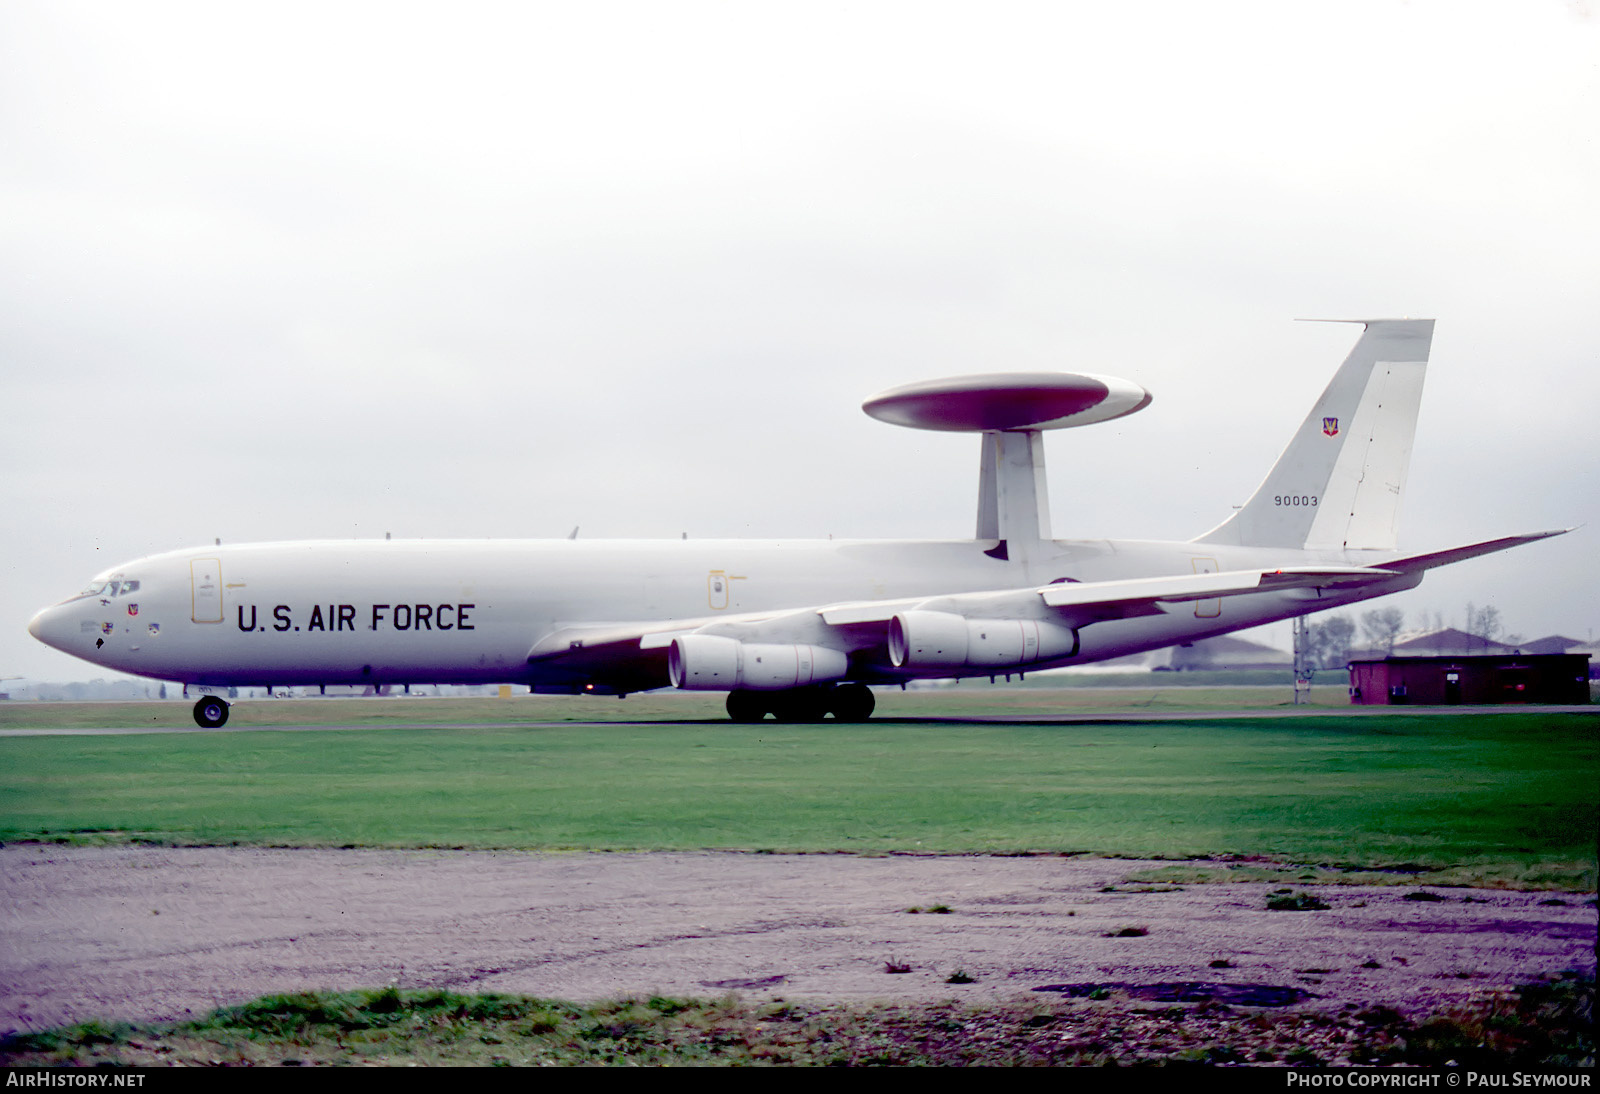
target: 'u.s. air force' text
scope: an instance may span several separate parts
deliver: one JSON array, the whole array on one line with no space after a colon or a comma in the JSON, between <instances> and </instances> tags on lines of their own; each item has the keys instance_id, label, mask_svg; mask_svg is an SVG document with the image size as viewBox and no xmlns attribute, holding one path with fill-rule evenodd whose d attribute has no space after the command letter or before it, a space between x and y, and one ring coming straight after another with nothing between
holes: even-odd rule
<instances>
[{"instance_id":1,"label":"'u.s. air force' text","mask_svg":"<svg viewBox=\"0 0 1600 1094\"><path fill-rule=\"evenodd\" d=\"M477 606L471 603L417 603L413 604L375 604L360 607L349 604L314 605L308 613L303 609L297 611L289 605L275 605L266 619L259 619L256 605L239 605L237 609L237 625L240 631L308 632L368 631L470 631L475 629L471 614Z\"/></svg>"}]
</instances>

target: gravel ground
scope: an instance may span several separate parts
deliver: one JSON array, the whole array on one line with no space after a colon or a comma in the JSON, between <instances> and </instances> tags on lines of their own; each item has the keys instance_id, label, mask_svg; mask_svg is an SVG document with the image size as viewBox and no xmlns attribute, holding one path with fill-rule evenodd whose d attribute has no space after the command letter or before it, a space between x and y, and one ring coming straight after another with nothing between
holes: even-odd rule
<instances>
[{"instance_id":1,"label":"gravel ground","mask_svg":"<svg viewBox=\"0 0 1600 1094\"><path fill-rule=\"evenodd\" d=\"M0 1030L38 1029L92 1019L173 1020L273 992L400 985L588 1000L656 994L847 1002L967 1000L975 1003L1080 993L1089 985L1132 985L1140 997L1172 997L1178 984L1233 1004L1291 1006L1334 1012L1383 1004L1416 1018L1549 973L1595 970L1596 914L1593 895L1432 888L1440 902L1405 899L1416 887L1306 886L1331 907L1323 911L1268 911L1269 884L1236 883L1154 888L1127 883L1133 871L1171 863L1055 857L777 855L704 853L582 854L13 845L0 849ZM949 983L959 971L974 982Z\"/></svg>"}]
</instances>

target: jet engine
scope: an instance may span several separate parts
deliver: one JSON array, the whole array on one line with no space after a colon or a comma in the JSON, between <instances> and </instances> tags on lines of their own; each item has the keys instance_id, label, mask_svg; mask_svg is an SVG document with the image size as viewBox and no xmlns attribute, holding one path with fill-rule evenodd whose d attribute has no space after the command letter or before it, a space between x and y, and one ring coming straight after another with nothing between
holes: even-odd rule
<instances>
[{"instance_id":1,"label":"jet engine","mask_svg":"<svg viewBox=\"0 0 1600 1094\"><path fill-rule=\"evenodd\" d=\"M782 690L840 679L848 673L848 658L843 651L809 645L755 644L715 635L689 634L674 639L669 650L668 667L670 682L677 688L688 690Z\"/></svg>"},{"instance_id":2,"label":"jet engine","mask_svg":"<svg viewBox=\"0 0 1600 1094\"><path fill-rule=\"evenodd\" d=\"M944 669L972 668L977 669L1009 668L1075 655L1080 647L1076 629L1046 621L1023 619L971 619L948 612L915 610L895 614L889 624L888 643L891 662L897 667Z\"/></svg>"}]
</instances>

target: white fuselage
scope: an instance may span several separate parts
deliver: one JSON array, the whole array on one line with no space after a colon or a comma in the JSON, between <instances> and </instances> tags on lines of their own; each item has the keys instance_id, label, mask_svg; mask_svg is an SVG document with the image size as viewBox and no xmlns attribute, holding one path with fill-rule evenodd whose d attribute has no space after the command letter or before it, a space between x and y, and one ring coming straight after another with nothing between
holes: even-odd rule
<instances>
[{"instance_id":1,"label":"white fuselage","mask_svg":"<svg viewBox=\"0 0 1600 1094\"><path fill-rule=\"evenodd\" d=\"M1059 580L1094 582L1263 567L1333 563L1369 565L1382 559L1378 552L1315 552L1208 544L1094 540L1049 542L1027 562L991 558L983 541L490 541L322 541L204 547L154 556L105 571L79 596L38 613L29 629L45 643L108 669L190 684L217 686L351 684L500 683L619 686L626 690L668 686L664 663L613 681L604 665L529 662L529 652L543 637L566 629L685 620L708 621L835 604L1035 587ZM1102 621L1083 628L1078 652L1054 664L1089 662L1207 637L1408 588L1421 579L1419 573L1348 592L1297 590L1182 603L1154 616ZM932 675L862 661L850 674L869 683Z\"/></svg>"}]
</instances>

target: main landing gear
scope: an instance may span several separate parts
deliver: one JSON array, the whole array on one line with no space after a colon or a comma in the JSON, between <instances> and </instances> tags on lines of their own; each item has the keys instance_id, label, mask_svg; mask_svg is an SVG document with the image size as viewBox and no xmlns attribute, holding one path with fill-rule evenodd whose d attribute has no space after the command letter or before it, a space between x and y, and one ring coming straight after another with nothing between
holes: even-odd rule
<instances>
[{"instance_id":1,"label":"main landing gear","mask_svg":"<svg viewBox=\"0 0 1600 1094\"><path fill-rule=\"evenodd\" d=\"M864 722L870 719L875 707L875 697L865 684L848 683L835 686L812 687L775 691L736 690L729 692L726 707L730 719L739 723L755 723L764 720L769 713L779 722L792 723L820 722L830 713L839 722Z\"/></svg>"},{"instance_id":2,"label":"main landing gear","mask_svg":"<svg viewBox=\"0 0 1600 1094\"><path fill-rule=\"evenodd\" d=\"M199 727L210 729L219 728L227 722L230 711L229 706L223 699L213 696L203 696L194 704L193 717Z\"/></svg>"}]
</instances>

